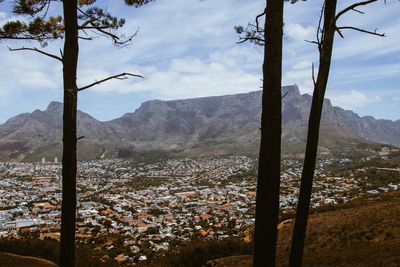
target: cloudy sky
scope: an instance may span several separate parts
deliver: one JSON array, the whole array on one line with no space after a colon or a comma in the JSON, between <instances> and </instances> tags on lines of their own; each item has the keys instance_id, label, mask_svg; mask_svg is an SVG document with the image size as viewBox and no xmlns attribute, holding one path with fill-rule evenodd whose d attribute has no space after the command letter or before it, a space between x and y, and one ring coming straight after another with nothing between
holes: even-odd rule
<instances>
[{"instance_id":1,"label":"cloudy sky","mask_svg":"<svg viewBox=\"0 0 400 267\"><path fill-rule=\"evenodd\" d=\"M127 22L122 32L128 35L139 29L137 36L128 48L115 48L108 39L98 38L93 41L81 41L78 80L80 86L120 72L130 72L143 75L146 79L132 79L120 81L113 81L80 93L79 98L79 109L89 113L99 120L109 120L118 117L127 112L133 112L144 101L154 99L175 99L230 94L259 90L261 83L262 48L249 44L236 44L238 37L232 28L236 25L247 25L263 8L264 0L206 0L184 0L174 1L160 0L138 9L125 6L122 1L98 1L100 6L105 7L113 14L125 18ZM354 26L386 33L387 37L383 38L345 30L345 40L336 35L333 60L327 95L334 105L353 110L362 115L371 115L377 118L400 119L400 23L399 1L388 1L385 6L382 1L362 9L366 14L350 13L340 19L340 26ZM0 123L17 114L45 108L51 100L62 101L62 69L59 62L32 52L9 52L7 47L36 46L38 44L10 41L0 41ZM317 47L303 40L314 40L322 1L308 1L285 5L285 25L283 85L298 84L302 93L312 93L311 63L318 64ZM0 24L14 17L3 2L0 6ZM62 46L61 42L53 42L46 49L56 54ZM355 1L340 0L340 9Z\"/></svg>"}]
</instances>

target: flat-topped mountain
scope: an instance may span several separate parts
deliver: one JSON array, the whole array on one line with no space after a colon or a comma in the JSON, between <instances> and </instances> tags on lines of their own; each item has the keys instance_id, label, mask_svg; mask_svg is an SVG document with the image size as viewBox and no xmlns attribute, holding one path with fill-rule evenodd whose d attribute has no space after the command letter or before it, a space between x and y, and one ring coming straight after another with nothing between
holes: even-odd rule
<instances>
[{"instance_id":1,"label":"flat-topped mountain","mask_svg":"<svg viewBox=\"0 0 400 267\"><path fill-rule=\"evenodd\" d=\"M258 151L262 91L249 92L251 93L168 101L154 100L145 102L133 113L128 113L117 119L102 123L84 112L78 111L78 136L85 136L78 143L78 154L81 159L104 157L133 156L136 152L151 151L167 151L176 153L202 155L236 153L257 155ZM35 160L42 157L61 156L62 103L52 102L45 111L36 110L31 113L24 113L10 119L0 127L0 149L2 160L12 158L16 159ZM320 144L329 147L333 147L351 142L376 142L400 146L400 121L378 120L371 117L360 117L356 113L333 106L327 98L324 105ZM282 87L283 99L283 134L284 152L304 145L309 111L311 103L311 95L301 95L297 85Z\"/></svg>"}]
</instances>

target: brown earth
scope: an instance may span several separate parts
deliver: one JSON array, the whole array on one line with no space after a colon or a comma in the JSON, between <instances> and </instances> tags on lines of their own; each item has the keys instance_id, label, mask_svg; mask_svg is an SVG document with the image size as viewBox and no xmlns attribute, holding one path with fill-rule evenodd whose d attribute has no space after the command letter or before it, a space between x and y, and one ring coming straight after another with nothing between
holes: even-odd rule
<instances>
[{"instance_id":1,"label":"brown earth","mask_svg":"<svg viewBox=\"0 0 400 267\"><path fill-rule=\"evenodd\" d=\"M342 206L337 210L311 215L309 220L303 266L355 266L359 267L370 266L400 266L400 192L391 192L372 199L364 198L353 201ZM286 220L279 225L278 252L278 266L288 266L288 255L290 248L293 220ZM236 256L215 260L209 263L209 266L218 266L241 267L252 266L252 255Z\"/></svg>"},{"instance_id":2,"label":"brown earth","mask_svg":"<svg viewBox=\"0 0 400 267\"><path fill-rule=\"evenodd\" d=\"M38 258L25 256L22 256L9 253L0 253L0 267L54 267L59 266L54 263L50 261Z\"/></svg>"}]
</instances>

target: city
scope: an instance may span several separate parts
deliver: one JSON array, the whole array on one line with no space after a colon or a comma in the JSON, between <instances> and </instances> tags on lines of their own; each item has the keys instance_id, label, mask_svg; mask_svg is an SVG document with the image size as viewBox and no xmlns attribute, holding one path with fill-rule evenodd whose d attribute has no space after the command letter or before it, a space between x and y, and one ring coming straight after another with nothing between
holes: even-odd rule
<instances>
[{"instance_id":1,"label":"city","mask_svg":"<svg viewBox=\"0 0 400 267\"><path fill-rule=\"evenodd\" d=\"M122 264L137 259L144 262L153 251L166 251L170 248L196 238L221 240L235 237L250 241L254 219L257 163L255 159L245 156L165 159L150 163L134 163L128 160L116 159L108 159L79 162L77 190L78 194L77 229L76 235L78 242L93 244L107 252L106 257L111 257ZM18 238L35 235L41 239L48 238L59 240L61 200L61 166L56 159L50 162L44 158L41 163L0 163L0 237L5 238ZM362 196L378 194L400 188L400 168L391 168L369 167L361 168L350 158L322 159L317 164L312 200L312 208L324 207L343 203ZM298 159L284 159L282 164L280 205L282 217L293 212L297 202L302 162ZM366 173L371 170L395 174L381 184L373 183ZM391 153L398 153L398 149L384 148L362 161L377 160L384 162Z\"/></svg>"}]
</instances>

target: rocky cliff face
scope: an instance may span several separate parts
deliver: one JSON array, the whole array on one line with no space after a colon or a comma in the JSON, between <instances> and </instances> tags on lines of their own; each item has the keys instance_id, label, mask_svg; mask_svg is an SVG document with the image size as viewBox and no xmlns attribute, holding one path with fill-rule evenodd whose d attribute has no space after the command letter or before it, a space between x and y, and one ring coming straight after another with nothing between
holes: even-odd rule
<instances>
[{"instance_id":1,"label":"rocky cliff face","mask_svg":"<svg viewBox=\"0 0 400 267\"><path fill-rule=\"evenodd\" d=\"M248 153L256 154L259 140L259 124L261 113L261 91L242 94L168 101L155 100L145 102L133 113L128 113L117 119L103 123L82 112L78 112L78 135L86 137L78 142L78 149L81 160L104 156L129 155L138 151L177 151L185 153L201 154ZM0 126L0 149L3 159L12 158L32 158L55 154L60 155L62 129L62 103L52 102L45 111L38 110L16 116ZM327 98L324 104L320 143L327 146L334 146L339 143L370 140L377 142L400 145L400 121L376 120L371 117L360 117L353 112L333 106ZM283 87L283 136L284 146L289 147L304 144L311 99L311 95L301 95L296 85Z\"/></svg>"}]
</instances>

